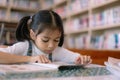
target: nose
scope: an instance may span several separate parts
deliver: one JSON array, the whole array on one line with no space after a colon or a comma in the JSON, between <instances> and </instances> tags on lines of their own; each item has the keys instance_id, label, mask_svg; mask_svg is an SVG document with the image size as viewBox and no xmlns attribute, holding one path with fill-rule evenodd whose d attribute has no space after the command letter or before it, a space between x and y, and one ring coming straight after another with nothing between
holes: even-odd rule
<instances>
[{"instance_id":1,"label":"nose","mask_svg":"<svg viewBox=\"0 0 120 80\"><path fill-rule=\"evenodd\" d=\"M53 49L55 47L54 42L50 42L48 45L49 50L50 49Z\"/></svg>"}]
</instances>

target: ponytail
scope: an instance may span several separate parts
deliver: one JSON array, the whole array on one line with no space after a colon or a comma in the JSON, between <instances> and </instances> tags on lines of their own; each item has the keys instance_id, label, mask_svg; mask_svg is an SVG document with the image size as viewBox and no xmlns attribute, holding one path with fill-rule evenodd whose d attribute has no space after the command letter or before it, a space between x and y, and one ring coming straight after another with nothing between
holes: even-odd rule
<instances>
[{"instance_id":1,"label":"ponytail","mask_svg":"<svg viewBox=\"0 0 120 80\"><path fill-rule=\"evenodd\" d=\"M23 17L20 21L17 26L16 33L16 39L19 41L30 40L30 36L29 32L30 34L28 23L29 18L30 20L30 16L25 16L27 17Z\"/></svg>"}]
</instances>

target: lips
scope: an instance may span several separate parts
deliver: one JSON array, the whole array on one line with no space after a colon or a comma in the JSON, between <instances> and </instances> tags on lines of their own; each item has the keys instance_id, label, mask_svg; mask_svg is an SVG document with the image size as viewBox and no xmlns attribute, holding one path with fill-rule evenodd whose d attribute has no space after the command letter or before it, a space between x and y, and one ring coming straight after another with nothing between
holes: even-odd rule
<instances>
[{"instance_id":1,"label":"lips","mask_svg":"<svg viewBox=\"0 0 120 80\"><path fill-rule=\"evenodd\" d=\"M52 53L52 50L46 50L45 52L49 54Z\"/></svg>"}]
</instances>

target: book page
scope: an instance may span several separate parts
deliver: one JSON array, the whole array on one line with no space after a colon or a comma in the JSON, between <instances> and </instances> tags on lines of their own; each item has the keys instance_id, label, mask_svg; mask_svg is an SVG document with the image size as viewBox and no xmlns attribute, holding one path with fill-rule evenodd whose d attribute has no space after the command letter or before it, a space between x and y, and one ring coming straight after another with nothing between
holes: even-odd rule
<instances>
[{"instance_id":1,"label":"book page","mask_svg":"<svg viewBox=\"0 0 120 80\"><path fill-rule=\"evenodd\" d=\"M55 62L51 63L34 63L20 64L0 64L0 74L12 73L17 72L33 72L40 71L53 70L57 70L70 69L77 68L81 68L81 65L71 64L66 63L62 62Z\"/></svg>"},{"instance_id":2,"label":"book page","mask_svg":"<svg viewBox=\"0 0 120 80\"><path fill-rule=\"evenodd\" d=\"M7 64L0 64L0 74L12 73L17 72L33 72L42 71L51 70L55 70L55 68L50 68L36 65L30 64L9 64L11 65Z\"/></svg>"},{"instance_id":3,"label":"book page","mask_svg":"<svg viewBox=\"0 0 120 80\"><path fill-rule=\"evenodd\" d=\"M64 70L65 69L72 69L83 68L84 65L78 65L71 63L57 62L54 62L50 63L31 63L29 64L36 65L49 68L54 69Z\"/></svg>"}]
</instances>

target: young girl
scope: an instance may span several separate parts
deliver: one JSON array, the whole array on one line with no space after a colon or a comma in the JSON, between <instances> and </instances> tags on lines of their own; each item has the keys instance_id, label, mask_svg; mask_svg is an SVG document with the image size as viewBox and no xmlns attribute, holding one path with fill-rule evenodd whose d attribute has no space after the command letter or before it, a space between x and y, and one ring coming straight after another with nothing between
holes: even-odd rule
<instances>
[{"instance_id":1,"label":"young girl","mask_svg":"<svg viewBox=\"0 0 120 80\"><path fill-rule=\"evenodd\" d=\"M59 15L56 13L52 11L46 10L42 10L38 12L35 15L31 16L27 16L22 18L19 23L16 32L16 38L18 41L19 42L14 44L14 45L2 48L0 48L0 63L16 63L31 62L48 63L49 63L52 61L58 61L70 63L81 64L87 64L91 62L91 60L90 56L84 56L77 53L72 52L62 47L64 40L64 35L63 24L61 19Z\"/></svg>"}]
</instances>

